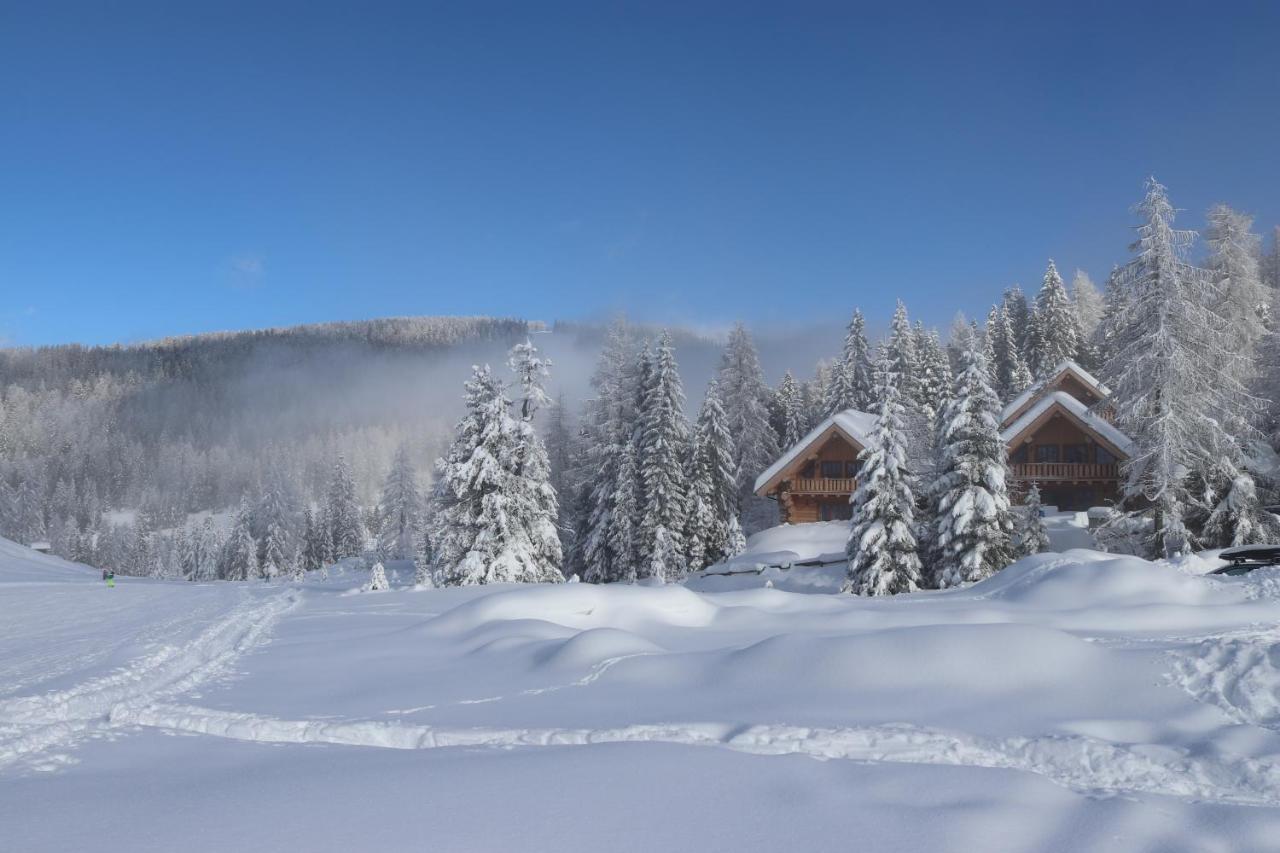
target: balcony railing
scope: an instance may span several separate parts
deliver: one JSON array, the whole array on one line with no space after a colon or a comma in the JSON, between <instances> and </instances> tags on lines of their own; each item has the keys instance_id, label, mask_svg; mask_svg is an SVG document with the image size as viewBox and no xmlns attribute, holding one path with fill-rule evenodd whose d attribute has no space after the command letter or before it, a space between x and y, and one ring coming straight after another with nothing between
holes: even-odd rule
<instances>
[{"instance_id":1,"label":"balcony railing","mask_svg":"<svg viewBox=\"0 0 1280 853\"><path fill-rule=\"evenodd\" d=\"M1009 465L1014 478L1020 480L1049 481L1068 481L1113 480L1118 479L1118 465L1114 463L1105 464L1095 463L1017 463Z\"/></svg>"},{"instance_id":2,"label":"balcony railing","mask_svg":"<svg viewBox=\"0 0 1280 853\"><path fill-rule=\"evenodd\" d=\"M790 491L794 494L835 495L850 495L856 488L856 478L799 478L791 482Z\"/></svg>"}]
</instances>

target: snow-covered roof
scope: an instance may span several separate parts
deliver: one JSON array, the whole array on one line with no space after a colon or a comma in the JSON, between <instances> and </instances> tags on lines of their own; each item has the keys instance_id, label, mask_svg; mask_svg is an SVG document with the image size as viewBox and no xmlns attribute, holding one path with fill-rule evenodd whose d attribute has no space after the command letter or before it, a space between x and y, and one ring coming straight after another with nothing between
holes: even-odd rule
<instances>
[{"instance_id":1,"label":"snow-covered roof","mask_svg":"<svg viewBox=\"0 0 1280 853\"><path fill-rule=\"evenodd\" d=\"M1108 388L1076 362L1070 359L1064 359L1043 379L1030 386L1006 405L1002 411L1001 417L1002 423L1037 396L1042 393L1044 388L1056 381L1064 372L1072 372L1081 382L1095 391L1099 397L1107 397L1110 393Z\"/></svg>"},{"instance_id":2,"label":"snow-covered roof","mask_svg":"<svg viewBox=\"0 0 1280 853\"><path fill-rule=\"evenodd\" d=\"M1092 431L1103 438L1128 457L1132 451L1132 441L1116 427L1091 412L1088 406L1067 392L1061 391L1054 391L1047 394L1011 424L1001 432L1001 439L1007 445L1049 409L1056 404L1060 405L1080 420Z\"/></svg>"},{"instance_id":3,"label":"snow-covered roof","mask_svg":"<svg viewBox=\"0 0 1280 853\"><path fill-rule=\"evenodd\" d=\"M834 426L855 442L861 447L865 447L874 428L876 416L856 409L848 409L836 413L826 419L786 452L757 478L753 488L758 492L771 480L788 467L814 442Z\"/></svg>"}]
</instances>

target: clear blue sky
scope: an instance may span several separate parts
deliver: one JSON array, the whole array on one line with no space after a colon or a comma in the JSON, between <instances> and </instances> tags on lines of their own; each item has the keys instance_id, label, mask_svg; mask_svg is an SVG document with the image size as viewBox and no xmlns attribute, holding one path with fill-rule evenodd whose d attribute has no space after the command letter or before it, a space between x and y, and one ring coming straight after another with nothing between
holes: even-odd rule
<instances>
[{"instance_id":1,"label":"clear blue sky","mask_svg":"<svg viewBox=\"0 0 1280 853\"><path fill-rule=\"evenodd\" d=\"M0 333L17 344L130 340L175 333L405 314L483 313L549 319L599 316L622 309L638 318L715 326L730 320L801 323L847 313L856 303L881 320L900 294L918 317L945 325L955 310L980 311L1010 282L1035 287L1050 255L1067 271L1082 266L1099 280L1126 255L1132 205L1148 173L1161 178L1193 227L1216 200L1253 212L1268 232L1280 216L1280 3L1082 3L908 6L900 3L598 3L579 4L179 3L7 3L0 12Z\"/></svg>"}]
</instances>

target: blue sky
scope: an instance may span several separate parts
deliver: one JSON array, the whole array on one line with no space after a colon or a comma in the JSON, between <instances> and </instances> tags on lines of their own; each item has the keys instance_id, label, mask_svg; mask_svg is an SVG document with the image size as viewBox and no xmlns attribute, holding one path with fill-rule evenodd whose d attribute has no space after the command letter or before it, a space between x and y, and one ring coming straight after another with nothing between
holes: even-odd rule
<instances>
[{"instance_id":1,"label":"blue sky","mask_svg":"<svg viewBox=\"0 0 1280 853\"><path fill-rule=\"evenodd\" d=\"M902 295L915 315L944 326L956 309L979 313L1011 282L1034 288L1050 255L1067 271L1082 266L1099 280L1126 255L1132 206L1148 173L1159 177L1195 228L1209 204L1220 200L1257 214L1260 231L1280 222L1280 3L1223 3L896 4L724 3L219 4L5 4L0 20L0 335L17 344L126 341L177 333L404 314L500 314L546 319L599 317L621 310L641 319L715 327L738 317L756 325L842 319L855 304L880 319Z\"/></svg>"}]
</instances>

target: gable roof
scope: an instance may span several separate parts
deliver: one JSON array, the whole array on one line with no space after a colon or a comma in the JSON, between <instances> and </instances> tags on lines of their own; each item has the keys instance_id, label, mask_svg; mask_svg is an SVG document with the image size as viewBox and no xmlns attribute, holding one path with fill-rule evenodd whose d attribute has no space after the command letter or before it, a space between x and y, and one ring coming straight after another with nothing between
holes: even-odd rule
<instances>
[{"instance_id":1,"label":"gable roof","mask_svg":"<svg viewBox=\"0 0 1280 853\"><path fill-rule=\"evenodd\" d=\"M1053 391L1045 395L1015 421L1001 432L1002 441L1009 446L1044 414L1056 406L1063 408L1085 429L1100 437L1126 457L1132 455L1133 445L1131 439L1114 426L1091 412L1089 407L1067 392Z\"/></svg>"},{"instance_id":2,"label":"gable roof","mask_svg":"<svg viewBox=\"0 0 1280 853\"><path fill-rule=\"evenodd\" d=\"M754 484L754 490L758 494L797 460L812 446L832 432L838 432L861 449L866 447L875 424L876 416L856 409L848 409L836 413L826 419L786 452L768 468L758 476Z\"/></svg>"},{"instance_id":3,"label":"gable roof","mask_svg":"<svg viewBox=\"0 0 1280 853\"><path fill-rule=\"evenodd\" d=\"M1064 358L1044 379L1034 383L1007 404L1001 412L1001 422L1003 423L1052 385L1065 373L1071 373L1083 384L1095 392L1100 399L1110 395L1110 390L1090 373L1073 360Z\"/></svg>"}]
</instances>

